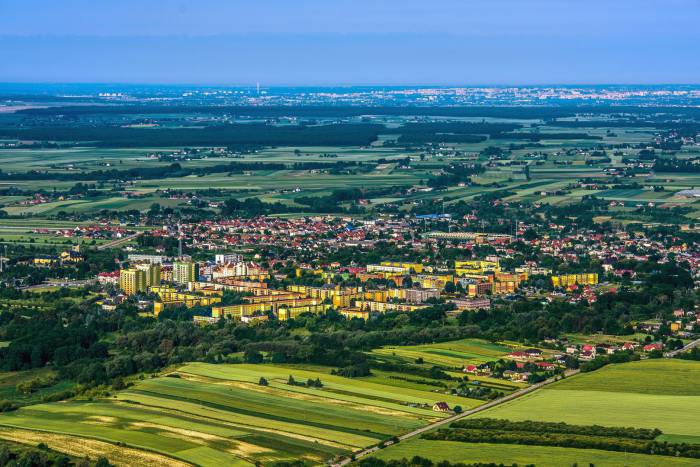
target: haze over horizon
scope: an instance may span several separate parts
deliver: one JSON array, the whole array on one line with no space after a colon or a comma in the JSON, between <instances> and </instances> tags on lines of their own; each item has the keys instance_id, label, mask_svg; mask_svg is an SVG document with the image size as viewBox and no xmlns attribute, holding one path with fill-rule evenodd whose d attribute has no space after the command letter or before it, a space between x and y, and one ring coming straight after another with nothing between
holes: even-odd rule
<instances>
[{"instance_id":1,"label":"haze over horizon","mask_svg":"<svg viewBox=\"0 0 700 467\"><path fill-rule=\"evenodd\" d=\"M428 3L416 1L355 1L247 2L189 1L138 2L133 0L94 2L76 0L57 3L44 0L0 1L0 82L80 82L169 84L252 85L259 81L266 86L379 85L450 85L641 84L690 84L700 82L700 64L694 59L700 34L695 23L700 4L697 0L605 2L601 0L562 2L543 0L524 3L511 0L463 2L450 0Z\"/></svg>"}]
</instances>

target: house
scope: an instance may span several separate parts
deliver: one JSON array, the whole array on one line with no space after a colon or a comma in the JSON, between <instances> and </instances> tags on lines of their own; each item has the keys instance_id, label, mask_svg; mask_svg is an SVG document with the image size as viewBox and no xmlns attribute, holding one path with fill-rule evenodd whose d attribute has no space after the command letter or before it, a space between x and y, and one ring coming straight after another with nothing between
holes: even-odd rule
<instances>
[{"instance_id":1,"label":"house","mask_svg":"<svg viewBox=\"0 0 700 467\"><path fill-rule=\"evenodd\" d=\"M517 361L527 361L542 360L542 351L538 349L528 349L524 351L514 351L508 354L508 358Z\"/></svg>"},{"instance_id":2,"label":"house","mask_svg":"<svg viewBox=\"0 0 700 467\"><path fill-rule=\"evenodd\" d=\"M529 355L527 353L520 351L514 351L509 354L508 353L508 358L518 361L526 361L529 359Z\"/></svg>"},{"instance_id":3,"label":"house","mask_svg":"<svg viewBox=\"0 0 700 467\"><path fill-rule=\"evenodd\" d=\"M473 374L477 376L491 376L491 369L487 365L483 364L478 366L474 365L466 365L463 370L463 372Z\"/></svg>"},{"instance_id":4,"label":"house","mask_svg":"<svg viewBox=\"0 0 700 467\"><path fill-rule=\"evenodd\" d=\"M33 265L40 267L49 267L53 265L58 261L58 257L47 255L40 255L33 258Z\"/></svg>"},{"instance_id":5,"label":"house","mask_svg":"<svg viewBox=\"0 0 700 467\"><path fill-rule=\"evenodd\" d=\"M552 371L556 369L556 365L550 362L536 362L535 364L538 368L539 369L547 371Z\"/></svg>"},{"instance_id":6,"label":"house","mask_svg":"<svg viewBox=\"0 0 700 467\"><path fill-rule=\"evenodd\" d=\"M648 344L643 347L644 352L650 352L656 350L657 350L661 351L663 348L663 344L661 343L651 343L653 344Z\"/></svg>"},{"instance_id":7,"label":"house","mask_svg":"<svg viewBox=\"0 0 700 467\"><path fill-rule=\"evenodd\" d=\"M626 351L633 351L637 346L638 348L638 344L633 343L629 342L627 342L623 344L622 349Z\"/></svg>"},{"instance_id":8,"label":"house","mask_svg":"<svg viewBox=\"0 0 700 467\"><path fill-rule=\"evenodd\" d=\"M589 351L584 351L579 355L579 359L589 361L595 359L596 355L595 352Z\"/></svg>"},{"instance_id":9,"label":"house","mask_svg":"<svg viewBox=\"0 0 700 467\"><path fill-rule=\"evenodd\" d=\"M114 271L112 272L104 272L98 273L97 278L99 283L103 285L108 284L115 284L115 285L119 283L120 271Z\"/></svg>"},{"instance_id":10,"label":"house","mask_svg":"<svg viewBox=\"0 0 700 467\"><path fill-rule=\"evenodd\" d=\"M436 402L433 406L433 411L440 412L449 412L450 410L449 405L445 402Z\"/></svg>"},{"instance_id":11,"label":"house","mask_svg":"<svg viewBox=\"0 0 700 467\"><path fill-rule=\"evenodd\" d=\"M512 381L519 382L527 382L532 373L528 372L516 373L512 376Z\"/></svg>"}]
</instances>

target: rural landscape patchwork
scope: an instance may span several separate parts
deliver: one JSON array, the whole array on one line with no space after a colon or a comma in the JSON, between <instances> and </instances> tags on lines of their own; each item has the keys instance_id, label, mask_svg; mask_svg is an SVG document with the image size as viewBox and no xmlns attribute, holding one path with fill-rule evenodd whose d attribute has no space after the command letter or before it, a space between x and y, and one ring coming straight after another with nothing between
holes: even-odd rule
<instances>
[{"instance_id":1,"label":"rural landscape patchwork","mask_svg":"<svg viewBox=\"0 0 700 467\"><path fill-rule=\"evenodd\" d=\"M469 2L473 15L455 2L443 13L409 0L388 15L379 2L358 1L358 10L312 1L272 8L224 2L66 2L65 9L35 0L0 7L0 15L11 19L0 30L0 93L0 467L214 466L509 467L687 467L700 465L700 91L693 57L673 55L698 33L668 29L700 17L697 2L670 15L658 1L644 2L637 11L625 0L604 13L629 22L593 38L582 2L570 2L581 17L572 18L552 2ZM443 37L424 25L456 26L461 21L474 30ZM423 49L439 39L456 61L431 68L432 53L444 58L443 48ZM556 61L561 51L579 54L580 68ZM669 73L654 73L634 61L641 56ZM661 41L656 48L639 39L639 29ZM337 60L367 64L354 75ZM509 5L524 21L512 24L502 5ZM508 54L478 54L474 44ZM368 49L383 56L380 63L366 56ZM266 82L250 81L248 67ZM405 62L407 51L421 66Z\"/></svg>"}]
</instances>

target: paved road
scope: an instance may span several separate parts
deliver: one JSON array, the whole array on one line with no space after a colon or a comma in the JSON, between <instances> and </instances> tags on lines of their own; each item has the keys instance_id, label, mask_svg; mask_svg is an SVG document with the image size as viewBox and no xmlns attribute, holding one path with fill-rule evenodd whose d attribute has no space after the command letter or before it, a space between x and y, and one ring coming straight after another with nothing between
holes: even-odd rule
<instances>
[{"instance_id":1,"label":"paved road","mask_svg":"<svg viewBox=\"0 0 700 467\"><path fill-rule=\"evenodd\" d=\"M142 235L144 232L143 230L132 235L111 241L97 246L97 250L102 250L111 248L115 248L132 240Z\"/></svg>"},{"instance_id":2,"label":"paved road","mask_svg":"<svg viewBox=\"0 0 700 467\"><path fill-rule=\"evenodd\" d=\"M46 288L59 287L82 287L91 283L95 280L66 280L64 281L54 281L44 282L40 284L33 285L20 287L19 290L29 290Z\"/></svg>"},{"instance_id":3,"label":"paved road","mask_svg":"<svg viewBox=\"0 0 700 467\"><path fill-rule=\"evenodd\" d=\"M685 352L700 345L700 339L696 339L696 340L690 342L680 349L679 349L665 353L664 356L668 358L672 358L679 354L683 352Z\"/></svg>"},{"instance_id":4,"label":"paved road","mask_svg":"<svg viewBox=\"0 0 700 467\"><path fill-rule=\"evenodd\" d=\"M551 378L544 381L516 391L509 395L482 405L475 408L438 421L397 437L402 441L408 439L463 418L491 408L522 396L554 382L556 378ZM373 453L380 449L376 446L354 453L356 460ZM349 457L333 464L333 467L341 467L353 462ZM565 373L567 377L577 374L580 370L569 370ZM385 447L394 444L390 441L384 443Z\"/></svg>"}]
</instances>

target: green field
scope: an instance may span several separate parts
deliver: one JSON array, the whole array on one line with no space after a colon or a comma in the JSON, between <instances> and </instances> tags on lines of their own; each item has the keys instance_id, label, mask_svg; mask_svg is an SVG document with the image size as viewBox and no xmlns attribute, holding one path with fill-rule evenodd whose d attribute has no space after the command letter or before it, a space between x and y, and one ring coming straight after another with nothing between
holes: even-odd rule
<instances>
[{"instance_id":1,"label":"green field","mask_svg":"<svg viewBox=\"0 0 700 467\"><path fill-rule=\"evenodd\" d=\"M505 419L517 421L530 420L567 423L578 425L598 425L620 427L660 428L664 433L658 440L679 443L700 443L700 424L696 421L700 410L700 362L659 359L607 366L600 370L575 376L550 385L542 389L480 413L474 417ZM591 463L597 466L683 466L698 465L698 460L585 449L481 443L467 443L412 439L381 451L377 456L387 460L418 455L429 457L435 461L472 462L534 463L539 466L584 465Z\"/></svg>"},{"instance_id":2,"label":"green field","mask_svg":"<svg viewBox=\"0 0 700 467\"><path fill-rule=\"evenodd\" d=\"M284 170L262 168L248 172L221 172L186 176L131 180L123 190L147 196L130 199L112 190L111 183L98 183L98 195L91 198L56 200L37 205L18 204L31 196L33 190L68 190L76 183L64 177L77 171L121 170L164 167L173 161L157 159L154 154L172 154L177 148L138 148L116 149L88 147L53 149L0 149L0 160L5 171L37 170L60 175L57 179L0 181L0 188L16 187L30 192L20 196L0 196L0 208L12 216L54 217L62 211L76 215L93 214L104 209L122 211L134 209L144 211L156 202L165 207L184 208L188 204L157 194L157 190L199 191L218 188L226 193L212 197L219 201L228 197L256 197L266 202L278 202L299 208L294 198L324 196L339 188L378 188L392 186L419 186L456 160L483 163L489 159L478 153L490 146L504 147L517 142L503 139L451 144L444 151L460 151L459 155L426 154L426 147L382 146L383 142L399 137L395 135L380 135L380 140L368 147L338 146L294 147L266 147L244 154L176 160L184 168L204 168L222 164L247 162L287 164ZM598 162L588 154L598 144L650 141L653 132L638 129L630 130L615 129L615 136L608 135L605 127L587 128L588 133L603 137L601 141L571 139L542 141L538 152L547 156L544 160L533 161L530 149L510 149L464 186L451 185L445 190L421 191L398 197L377 197L372 200L372 208L396 202L404 212L415 203L442 202L448 205L497 190L507 190L514 193L504 198L510 201L564 205L577 202L584 196L594 195L603 199L626 202L630 211L638 204L654 203L662 207L691 206L692 210L686 214L689 220L700 217L700 205L692 199L673 196L677 191L699 185L700 177L693 174L665 173L657 177L635 177L640 187L587 190L572 186L580 179L591 176L608 183L615 183L605 169L626 167L617 157L610 162ZM325 170L296 170L291 164L314 162L329 163L349 162L377 164L371 171L346 174L332 174ZM396 128L407 122L403 116L386 120L389 128ZM567 128L544 126L542 133L559 133ZM397 161L411 157L410 168L399 168ZM529 178L523 174L523 163L529 164ZM694 152L684 147L684 154L690 157ZM665 191L653 191L654 186L662 186ZM617 216L621 222L625 213L620 211ZM528 125L537 121L516 121ZM560 195L551 195L552 191L562 191ZM82 180L86 185L97 181ZM294 216L310 214L302 211Z\"/></svg>"},{"instance_id":3,"label":"green field","mask_svg":"<svg viewBox=\"0 0 700 467\"><path fill-rule=\"evenodd\" d=\"M17 384L25 383L38 378L47 378L55 375L55 372L48 369L37 369L28 371L16 372L0 372L0 400L7 400L19 405L32 404L40 402L43 397L72 388L74 384L67 381L58 381L49 387L45 387L29 393L23 393L17 390ZM6 347L10 342L0 342L0 346ZM0 310L4 304L0 302Z\"/></svg>"},{"instance_id":4,"label":"green field","mask_svg":"<svg viewBox=\"0 0 700 467\"><path fill-rule=\"evenodd\" d=\"M466 364L480 364L485 362L497 360L504 357L513 350L513 346L502 343L493 343L479 339L463 339L461 340L431 344L411 346L387 346L372 351L371 355L381 360L390 362L413 363L419 358L423 359L425 367L429 367L435 365L451 369L459 373ZM526 386L526 384L509 382L505 380L486 377L470 376L468 378L496 385L500 389L508 388L513 389Z\"/></svg>"},{"instance_id":5,"label":"green field","mask_svg":"<svg viewBox=\"0 0 700 467\"><path fill-rule=\"evenodd\" d=\"M561 421L573 424L585 425L596 424L612 426L632 426L646 428L659 428L664 432L663 439L700 443L700 426L697 422L697 415L700 411L700 363L678 360L647 360L618 365L609 365L598 371L579 375L568 380L553 384L544 389L484 412L481 416L517 420Z\"/></svg>"},{"instance_id":6,"label":"green field","mask_svg":"<svg viewBox=\"0 0 700 467\"><path fill-rule=\"evenodd\" d=\"M463 339L461 340L431 344L411 346L387 346L372 351L373 355L381 356L388 359L395 358L412 361L420 357L426 362L438 365L452 366L461 369L465 363L481 363L500 358L511 352L513 348L506 345L494 343L479 339Z\"/></svg>"},{"instance_id":7,"label":"green field","mask_svg":"<svg viewBox=\"0 0 700 467\"><path fill-rule=\"evenodd\" d=\"M282 460L302 459L318 463L419 427L447 415L432 411L432 404L438 400L469 407L477 406L481 401L382 383L382 377L371 380L356 380L329 375L329 369L308 369L267 365L215 365L192 363L179 368L176 374L138 381L131 387L105 399L34 405L0 416L0 425L16 428L47 431L127 444L131 447L155 451L185 461L203 465L266 463ZM320 378L324 385L322 389L287 385L289 374L297 381ZM261 376L267 379L269 386L258 385Z\"/></svg>"},{"instance_id":8,"label":"green field","mask_svg":"<svg viewBox=\"0 0 700 467\"><path fill-rule=\"evenodd\" d=\"M577 465L582 466L593 465L597 467L686 467L697 466L699 460L693 459L596 450L538 446L527 446L481 443L472 444L448 441L435 441L419 439L412 439L377 452L376 457L387 460L406 458L411 459L414 455L429 458L435 462L443 461L469 463L492 463L510 465L514 463L521 465L533 464L539 467L561 467Z\"/></svg>"}]
</instances>

